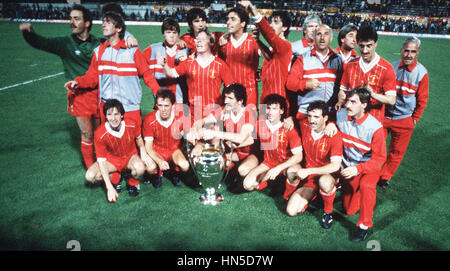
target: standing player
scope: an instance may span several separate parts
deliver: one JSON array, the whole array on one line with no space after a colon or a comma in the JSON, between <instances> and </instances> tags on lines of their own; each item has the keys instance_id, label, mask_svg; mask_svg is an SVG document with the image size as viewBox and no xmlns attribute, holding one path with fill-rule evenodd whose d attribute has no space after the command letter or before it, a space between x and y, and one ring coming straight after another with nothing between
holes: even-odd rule
<instances>
[{"instance_id":1,"label":"standing player","mask_svg":"<svg viewBox=\"0 0 450 271\"><path fill-rule=\"evenodd\" d=\"M63 64L66 79L72 79L85 73L88 68L93 52L94 48L100 44L100 40L96 37L90 34L92 23L92 15L89 10L79 5L74 5L70 12L70 24L72 32L71 36L52 38L45 38L35 33L30 23L26 23L20 24L19 28L22 32L25 39L32 47L58 55L61 59ZM81 151L85 165L88 169L95 161L94 153L93 138L95 129L100 123L98 111L98 91L95 87L91 89L82 89L73 92L67 91L68 105L67 112L75 117L77 123L81 133Z\"/></svg>"},{"instance_id":2,"label":"standing player","mask_svg":"<svg viewBox=\"0 0 450 271\"><path fill-rule=\"evenodd\" d=\"M338 46L336 49L337 54L341 56L343 60L344 65L346 64L353 59L358 57L358 56L357 52L353 49L356 47L356 40L357 30L358 30L356 26L352 24L348 24L344 26L343 26L339 32L338 37Z\"/></svg>"},{"instance_id":3,"label":"standing player","mask_svg":"<svg viewBox=\"0 0 450 271\"><path fill-rule=\"evenodd\" d=\"M292 128L286 132L283 125L283 121L286 115L287 109L286 99L280 95L274 94L270 94L263 100L263 104L267 105L264 119L260 119L257 124L257 133L264 156L263 162L250 171L243 181L244 188L248 191L261 190L268 186L268 181L273 180L282 173L286 176L286 170L290 167L301 162L302 158L302 146L300 137L295 129Z\"/></svg>"},{"instance_id":4,"label":"standing player","mask_svg":"<svg viewBox=\"0 0 450 271\"><path fill-rule=\"evenodd\" d=\"M123 105L115 99L105 101L103 109L106 118L106 122L99 126L95 133L95 147L97 155L97 161L87 171L85 177L88 182L104 181L106 188L108 201L112 202L116 201L121 190L120 179L120 173L125 170L131 170L131 175L128 181L128 191L130 196L137 196L140 190L139 183L139 179L143 174L147 165L152 162L145 149L144 143L141 136L141 127L132 121L124 120L124 115L125 111ZM138 146L141 157L139 157L137 148Z\"/></svg>"},{"instance_id":5,"label":"standing player","mask_svg":"<svg viewBox=\"0 0 450 271\"><path fill-rule=\"evenodd\" d=\"M227 19L228 34L229 38L226 44L220 48L219 55L228 65L237 83L239 83L245 86L247 93L247 105L253 105L256 107L258 103L258 88L256 80L256 74L259 64L259 56L258 52L259 48L253 37L246 32L246 30L249 19L247 12L240 7L239 7L228 10Z\"/></svg>"},{"instance_id":6,"label":"standing player","mask_svg":"<svg viewBox=\"0 0 450 271\"><path fill-rule=\"evenodd\" d=\"M125 46L124 35L126 27L123 18L118 14L114 12L106 12L103 18L103 35L109 39L96 48L93 55L89 69L84 76L77 77L76 79L65 84L66 89L93 87L98 85L101 102L113 98L117 98L123 105L125 109L124 119L132 119L139 127L142 123L140 107L142 95L142 90L139 77L143 77L145 83L155 94L160 88L156 80L148 66L146 61L139 48L135 47L130 49ZM106 116L100 115L103 119Z\"/></svg>"},{"instance_id":7,"label":"standing player","mask_svg":"<svg viewBox=\"0 0 450 271\"><path fill-rule=\"evenodd\" d=\"M382 123L369 113L371 104L371 93L365 87L357 87L348 93L344 108L337 112L337 125L342 134L344 148L343 153L343 169L339 172L342 177L342 204L347 215L353 215L359 210L360 212L357 224L357 230L351 240L357 242L363 240L367 237L369 228L373 226L372 220L374 207L376 202L376 188L380 175L381 168L386 159L386 150L384 133Z\"/></svg>"},{"instance_id":8,"label":"standing player","mask_svg":"<svg viewBox=\"0 0 450 271\"><path fill-rule=\"evenodd\" d=\"M80 5L74 5L70 12L70 25L73 33L69 36L52 38L46 38L35 33L30 23L23 23L19 25L19 29L21 30L26 41L33 47L59 56L63 64L66 79L70 80L85 73L89 67L92 57L94 49L100 44L100 39L89 33L92 27L92 13L87 9ZM96 86L95 87L75 90L67 92L68 105L67 112L75 117L77 123L81 133L81 152L86 168L89 168L95 161L93 140L95 128L100 124L100 118L98 108L98 90ZM137 45L137 41L129 34L127 41L127 46L132 47ZM108 5L107 9L112 7Z\"/></svg>"},{"instance_id":9,"label":"standing player","mask_svg":"<svg viewBox=\"0 0 450 271\"><path fill-rule=\"evenodd\" d=\"M177 117L174 111L175 97L174 93L169 90L160 90L156 95L155 99L157 110L151 112L145 117L142 128L142 134L144 138L146 151L153 161L146 169L148 173L152 175L153 183L157 189L162 183L162 172L172 176L171 180L175 186L181 186L181 181L179 175L175 168L176 167L185 173L189 170L189 163L183 154L180 141L184 123L181 117Z\"/></svg>"},{"instance_id":10,"label":"standing player","mask_svg":"<svg viewBox=\"0 0 450 271\"><path fill-rule=\"evenodd\" d=\"M379 185L383 187L387 187L392 176L394 175L400 164L406 151L411 135L427 104L429 89L428 74L426 68L416 60L420 51L420 40L414 37L410 37L404 41L401 51L401 61L397 61L393 63L394 68L396 72L397 84L397 95L396 104L391 107L387 107L386 113L386 117L384 121L385 135L391 132L391 138L388 156L381 173L381 178Z\"/></svg>"},{"instance_id":11,"label":"standing player","mask_svg":"<svg viewBox=\"0 0 450 271\"><path fill-rule=\"evenodd\" d=\"M395 72L391 64L376 53L377 42L378 38L377 31L369 24L362 24L357 33L357 43L361 56L350 61L346 66L342 77L338 99L336 106L337 111L344 104L346 92L359 86L364 86L369 90L372 100L372 105L371 114L378 120L383 123L385 108L385 104L394 105L396 98L396 83Z\"/></svg>"},{"instance_id":12,"label":"standing player","mask_svg":"<svg viewBox=\"0 0 450 271\"><path fill-rule=\"evenodd\" d=\"M308 124L304 123L299 124L304 126L302 129L302 144L305 155L305 169L298 164L288 169L288 179L286 183L286 190L284 195L284 199L289 200L287 206L286 211L288 215L294 216L306 210L309 202L315 197L318 190L320 191L324 204L324 212L321 225L326 229L330 228L333 222L333 206L336 189L336 177L334 174L340 169L343 144L341 135L339 132L330 138L324 134L325 129L328 118L328 105L321 100L310 103L307 109L307 116ZM301 187L294 191L300 183L302 181Z\"/></svg>"},{"instance_id":13,"label":"standing player","mask_svg":"<svg viewBox=\"0 0 450 271\"><path fill-rule=\"evenodd\" d=\"M214 35L204 30L199 32L196 39L197 56L193 58L189 58L173 68L170 68L166 59L160 58L159 65L162 65L167 76L173 78L177 78L180 76L186 76L189 96L190 111L194 121L202 118L208 115L214 109L220 106L222 82L226 87L233 82L233 77L227 64L221 59L212 54L211 49L214 44Z\"/></svg>"},{"instance_id":14,"label":"standing player","mask_svg":"<svg viewBox=\"0 0 450 271\"><path fill-rule=\"evenodd\" d=\"M147 61L159 85L163 89L170 89L176 96L176 103L183 104L183 94L187 95L186 90L181 88L185 86L184 78L167 78L164 72L163 67L157 64L158 57L161 56L167 59L168 66L172 68L176 66L180 61L184 61L187 56L187 49L181 49L178 45L180 29L178 22L174 19L168 18L163 21L161 28L161 31L164 37L164 41L152 44L143 51L143 54Z\"/></svg>"},{"instance_id":15,"label":"standing player","mask_svg":"<svg viewBox=\"0 0 450 271\"><path fill-rule=\"evenodd\" d=\"M199 136L206 140L210 140L216 138L224 140L226 145L231 146L231 152L226 155L230 155L233 166L229 174L231 180L235 183L244 178L252 169L258 165L258 160L255 154L254 146L254 137L257 115L256 108L252 107L246 107L246 90L244 86L238 83L234 83L224 88L222 95L224 102L224 107L220 110L216 111L215 114L211 114L202 120L202 126L206 126L213 124L220 129L204 129L200 130Z\"/></svg>"},{"instance_id":16,"label":"standing player","mask_svg":"<svg viewBox=\"0 0 450 271\"><path fill-rule=\"evenodd\" d=\"M306 17L304 21L302 26L303 32L303 38L300 40L293 42L292 41L292 46L294 58L295 58L312 49L314 43L315 31L316 30L318 26L322 24L322 22L319 16L315 14L311 14Z\"/></svg>"},{"instance_id":17,"label":"standing player","mask_svg":"<svg viewBox=\"0 0 450 271\"><path fill-rule=\"evenodd\" d=\"M342 71L342 60L329 46L332 40L332 29L327 25L322 24L315 30L314 43L314 48L298 57L291 69L287 78L286 84L286 88L298 93L298 106L297 119L307 124L307 109L310 103L318 100L322 100L330 106L335 106L330 103L335 95L338 91L338 84ZM300 125L301 129L306 125Z\"/></svg>"},{"instance_id":18,"label":"standing player","mask_svg":"<svg viewBox=\"0 0 450 271\"><path fill-rule=\"evenodd\" d=\"M237 1L255 18L255 24L259 29L265 39L272 48L268 48L258 39L256 40L264 58L261 74L262 80L262 90L260 98L262 102L266 96L270 94L277 94L286 97L285 84L292 56L292 46L290 42L286 40L288 36L291 23L290 17L286 12L280 11L274 11L271 16L270 23L261 15L250 1Z\"/></svg>"}]
</instances>

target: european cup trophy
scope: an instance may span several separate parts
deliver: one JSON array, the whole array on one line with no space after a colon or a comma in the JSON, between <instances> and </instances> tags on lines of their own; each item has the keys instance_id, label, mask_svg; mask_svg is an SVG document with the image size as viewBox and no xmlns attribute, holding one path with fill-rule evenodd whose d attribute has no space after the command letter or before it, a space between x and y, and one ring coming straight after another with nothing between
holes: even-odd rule
<instances>
[{"instance_id":1,"label":"european cup trophy","mask_svg":"<svg viewBox=\"0 0 450 271\"><path fill-rule=\"evenodd\" d=\"M222 182L228 172L226 171L224 155L225 149L222 140L207 140L202 147L200 156L191 157L192 145L188 143L187 151L190 163L197 178L204 190L199 199L206 205L215 205L224 199L223 194L219 192L222 187Z\"/></svg>"}]
</instances>

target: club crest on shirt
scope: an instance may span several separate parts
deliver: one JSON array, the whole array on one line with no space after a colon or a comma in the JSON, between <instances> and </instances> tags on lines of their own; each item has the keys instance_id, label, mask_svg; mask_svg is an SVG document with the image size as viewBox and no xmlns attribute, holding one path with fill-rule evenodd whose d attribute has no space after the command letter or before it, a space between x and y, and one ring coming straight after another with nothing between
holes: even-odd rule
<instances>
[{"instance_id":1,"label":"club crest on shirt","mask_svg":"<svg viewBox=\"0 0 450 271\"><path fill-rule=\"evenodd\" d=\"M215 73L216 73L215 69L212 69L210 73L210 77L211 79L215 79Z\"/></svg>"},{"instance_id":2,"label":"club crest on shirt","mask_svg":"<svg viewBox=\"0 0 450 271\"><path fill-rule=\"evenodd\" d=\"M279 141L280 143L285 142L286 136L285 132L283 130L279 135Z\"/></svg>"},{"instance_id":3,"label":"club crest on shirt","mask_svg":"<svg viewBox=\"0 0 450 271\"><path fill-rule=\"evenodd\" d=\"M326 152L327 145L326 142L322 142L324 143L320 144L320 149L318 150L322 153Z\"/></svg>"},{"instance_id":4,"label":"club crest on shirt","mask_svg":"<svg viewBox=\"0 0 450 271\"><path fill-rule=\"evenodd\" d=\"M369 80L368 81L369 85L371 85L375 86L377 84L378 80L378 76L374 75L370 75L372 76L369 76Z\"/></svg>"},{"instance_id":5,"label":"club crest on shirt","mask_svg":"<svg viewBox=\"0 0 450 271\"><path fill-rule=\"evenodd\" d=\"M81 55L81 51L77 49L77 50L74 51L75 55L80 56Z\"/></svg>"}]
</instances>

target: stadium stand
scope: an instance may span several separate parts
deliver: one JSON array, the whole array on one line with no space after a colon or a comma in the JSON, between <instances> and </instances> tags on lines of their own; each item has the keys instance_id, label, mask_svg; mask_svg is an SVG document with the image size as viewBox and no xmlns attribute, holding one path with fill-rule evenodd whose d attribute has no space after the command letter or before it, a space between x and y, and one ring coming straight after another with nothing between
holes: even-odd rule
<instances>
[{"instance_id":1,"label":"stadium stand","mask_svg":"<svg viewBox=\"0 0 450 271\"><path fill-rule=\"evenodd\" d=\"M293 20L293 26L301 26L305 17L312 12L320 15L323 22L331 26L335 29L339 29L344 25L350 23L357 25L363 20L370 20L378 31L385 31L407 33L438 34L449 34L450 28L448 22L450 1L438 0L358 0L354 1L346 0L332 0L296 1L292 0L278 1L259 0L254 2L259 9L281 9L288 10ZM120 2L129 21L147 21L160 22L168 16L174 17L182 22L186 20L187 11L194 5L188 1L181 1L173 0L162 3L157 1L149 2L132 1ZM37 2L29 1L25 3L11 3L4 1L1 5L1 17L14 20L21 19L68 19L69 5L67 1ZM196 1L196 6L204 8L207 13L210 23L225 23L225 13L227 9L235 5L235 1ZM106 1L83 1L83 5L92 11L95 18L100 19L101 15L101 7Z\"/></svg>"}]
</instances>

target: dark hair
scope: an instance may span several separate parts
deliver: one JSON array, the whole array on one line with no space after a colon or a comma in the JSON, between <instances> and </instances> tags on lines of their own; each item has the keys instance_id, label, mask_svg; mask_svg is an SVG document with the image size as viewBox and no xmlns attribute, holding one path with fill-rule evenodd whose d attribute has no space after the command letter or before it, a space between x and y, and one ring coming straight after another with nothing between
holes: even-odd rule
<instances>
[{"instance_id":1,"label":"dark hair","mask_svg":"<svg viewBox=\"0 0 450 271\"><path fill-rule=\"evenodd\" d=\"M124 18L125 20L126 16L124 12L120 5L114 2L111 2L104 5L103 4L102 10L102 14L104 14L111 11L117 13Z\"/></svg>"},{"instance_id":2,"label":"dark hair","mask_svg":"<svg viewBox=\"0 0 450 271\"><path fill-rule=\"evenodd\" d=\"M241 22L245 22L244 30L246 30L249 22L249 16L246 10L241 7L234 7L227 12L227 17L231 12L235 12L239 18Z\"/></svg>"},{"instance_id":3,"label":"dark hair","mask_svg":"<svg viewBox=\"0 0 450 271\"><path fill-rule=\"evenodd\" d=\"M162 89L158 91L155 97L155 103L159 98L164 99L169 99L173 106L174 102L175 104L176 99L175 94L170 90L166 89Z\"/></svg>"},{"instance_id":4,"label":"dark hair","mask_svg":"<svg viewBox=\"0 0 450 271\"><path fill-rule=\"evenodd\" d=\"M198 17L202 18L203 20L207 21L207 17L205 12L203 9L199 8L193 8L189 10L187 14L187 21L189 26L192 33L193 35L192 26L192 22Z\"/></svg>"},{"instance_id":5,"label":"dark hair","mask_svg":"<svg viewBox=\"0 0 450 271\"><path fill-rule=\"evenodd\" d=\"M358 30L357 34L356 39L358 43L361 41L368 41L372 40L376 43L378 39L378 35L376 29L369 23L365 22L363 23L362 23Z\"/></svg>"},{"instance_id":6,"label":"dark hair","mask_svg":"<svg viewBox=\"0 0 450 271\"><path fill-rule=\"evenodd\" d=\"M114 25L116 28L120 28L123 29L119 32L119 36L122 40L124 38L126 27L123 17L119 14L115 12L111 11L109 11L104 14L103 19L112 20Z\"/></svg>"},{"instance_id":7,"label":"dark hair","mask_svg":"<svg viewBox=\"0 0 450 271\"><path fill-rule=\"evenodd\" d=\"M224 88L222 94L223 100L225 100L225 94L228 94L233 93L237 101L242 101L244 106L246 105L247 99L246 87L241 84L237 83L232 83Z\"/></svg>"},{"instance_id":8,"label":"dark hair","mask_svg":"<svg viewBox=\"0 0 450 271\"><path fill-rule=\"evenodd\" d=\"M288 30L284 31L284 37L287 38L290 31L291 21L291 19L289 15L286 11L276 10L278 11L274 11L270 17L271 20L274 20L272 19L278 17L281 19L283 27L287 27L287 29Z\"/></svg>"},{"instance_id":9,"label":"dark hair","mask_svg":"<svg viewBox=\"0 0 450 271\"><path fill-rule=\"evenodd\" d=\"M104 102L103 109L103 113L106 118L107 112L108 110L112 108L116 108L121 114L122 115L126 114L124 108L122 104L119 100L115 99L108 99Z\"/></svg>"},{"instance_id":10,"label":"dark hair","mask_svg":"<svg viewBox=\"0 0 450 271\"><path fill-rule=\"evenodd\" d=\"M367 103L367 107L365 108L365 112L369 112L371 108L371 95L367 88L362 86L360 86L351 90L347 95L347 99L355 95L358 95L361 103Z\"/></svg>"},{"instance_id":11,"label":"dark hair","mask_svg":"<svg viewBox=\"0 0 450 271\"><path fill-rule=\"evenodd\" d=\"M345 38L348 33L352 31L357 31L358 29L355 25L351 24L346 24L348 25L343 26L339 32L338 35L338 45L341 46L342 46L342 42L341 39Z\"/></svg>"},{"instance_id":12,"label":"dark hair","mask_svg":"<svg viewBox=\"0 0 450 271\"><path fill-rule=\"evenodd\" d=\"M309 112L318 109L322 110L322 116L324 117L328 115L328 106L324 101L318 100L309 104L309 106L307 108L307 112Z\"/></svg>"},{"instance_id":13,"label":"dark hair","mask_svg":"<svg viewBox=\"0 0 450 271\"><path fill-rule=\"evenodd\" d=\"M166 18L163 22L161 28L161 32L163 35L165 31L168 30L174 30L179 33L180 33L180 27L178 21L172 18Z\"/></svg>"},{"instance_id":14,"label":"dark hair","mask_svg":"<svg viewBox=\"0 0 450 271\"><path fill-rule=\"evenodd\" d=\"M286 99L282 96L278 94L269 94L264 98L263 103L264 104L268 107L270 105L275 104L279 104L281 109L283 110L283 113L281 117L281 120L283 120L286 118L287 114L287 104Z\"/></svg>"},{"instance_id":15,"label":"dark hair","mask_svg":"<svg viewBox=\"0 0 450 271\"><path fill-rule=\"evenodd\" d=\"M88 28L88 32L92 29L93 16L90 10L80 5L74 5L71 10L71 11L76 10L82 12L83 16L83 20L86 22L90 22L90 24Z\"/></svg>"}]
</instances>

